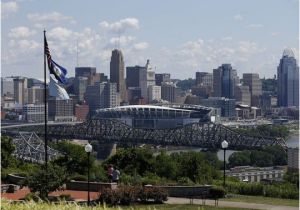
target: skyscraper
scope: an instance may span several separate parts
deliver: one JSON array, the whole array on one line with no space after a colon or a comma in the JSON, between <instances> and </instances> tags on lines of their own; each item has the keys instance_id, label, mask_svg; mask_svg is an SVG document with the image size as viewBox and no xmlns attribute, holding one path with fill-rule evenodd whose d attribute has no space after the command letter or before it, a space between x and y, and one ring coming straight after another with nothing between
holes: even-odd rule
<instances>
[{"instance_id":1,"label":"skyscraper","mask_svg":"<svg viewBox=\"0 0 300 210\"><path fill-rule=\"evenodd\" d=\"M101 80L101 74L96 72L96 67L76 67L75 70L75 79L79 77L86 77L87 79L88 85L94 85L96 81L97 82L100 82Z\"/></svg>"},{"instance_id":2,"label":"skyscraper","mask_svg":"<svg viewBox=\"0 0 300 210\"><path fill-rule=\"evenodd\" d=\"M251 95L249 90L249 86L247 86L239 84L240 85L235 86L235 97L236 101L242 103L242 104L251 106Z\"/></svg>"},{"instance_id":3,"label":"skyscraper","mask_svg":"<svg viewBox=\"0 0 300 210\"><path fill-rule=\"evenodd\" d=\"M299 66L297 66L297 64L293 51L290 49L285 49L284 51L278 67L277 69L278 87L278 106L288 107L293 106L299 106Z\"/></svg>"},{"instance_id":4,"label":"skyscraper","mask_svg":"<svg viewBox=\"0 0 300 210\"><path fill-rule=\"evenodd\" d=\"M14 85L14 99L16 103L23 105L27 103L28 101L27 82L27 78L19 77L13 79Z\"/></svg>"},{"instance_id":5,"label":"skyscraper","mask_svg":"<svg viewBox=\"0 0 300 210\"><path fill-rule=\"evenodd\" d=\"M74 113L74 104L73 99L69 99L63 100L52 97L53 98L48 99L48 112L49 120L58 121L73 121L75 120Z\"/></svg>"},{"instance_id":6,"label":"skyscraper","mask_svg":"<svg viewBox=\"0 0 300 210\"><path fill-rule=\"evenodd\" d=\"M110 64L110 82L118 84L117 85L117 92L119 92L121 101L126 101L126 91L124 75L124 60L123 55L121 51L117 49L112 50L112 54Z\"/></svg>"},{"instance_id":7,"label":"skyscraper","mask_svg":"<svg viewBox=\"0 0 300 210\"><path fill-rule=\"evenodd\" d=\"M28 88L28 103L33 104L43 104L44 102L44 88L43 88L39 86L33 86L30 88ZM48 90L47 91L48 93Z\"/></svg>"},{"instance_id":8,"label":"skyscraper","mask_svg":"<svg viewBox=\"0 0 300 210\"><path fill-rule=\"evenodd\" d=\"M7 77L5 78L1 77L1 96L8 96L12 97L14 94L14 85L13 78L9 78Z\"/></svg>"},{"instance_id":9,"label":"skyscraper","mask_svg":"<svg viewBox=\"0 0 300 210\"><path fill-rule=\"evenodd\" d=\"M131 67L126 67L126 84L128 88L131 87L139 87L141 92L141 96L145 99L147 98L147 68L143 66L135 66Z\"/></svg>"},{"instance_id":10,"label":"skyscraper","mask_svg":"<svg viewBox=\"0 0 300 210\"><path fill-rule=\"evenodd\" d=\"M162 83L165 82L171 82L170 77L171 75L168 73L162 73L160 74L155 74L155 79L156 85L161 86Z\"/></svg>"},{"instance_id":11,"label":"skyscraper","mask_svg":"<svg viewBox=\"0 0 300 210\"><path fill-rule=\"evenodd\" d=\"M213 75L212 73L204 72L196 72L196 86L208 86L212 87L213 85Z\"/></svg>"},{"instance_id":12,"label":"skyscraper","mask_svg":"<svg viewBox=\"0 0 300 210\"><path fill-rule=\"evenodd\" d=\"M259 100L262 93L262 83L260 79L259 78L259 74L253 73L244 73L243 76L243 85L249 86L249 90L251 95L251 106L260 106L260 100Z\"/></svg>"},{"instance_id":13,"label":"skyscraper","mask_svg":"<svg viewBox=\"0 0 300 210\"><path fill-rule=\"evenodd\" d=\"M96 67L76 67L75 70L75 77L87 77L87 78L95 74L96 74Z\"/></svg>"},{"instance_id":14,"label":"skyscraper","mask_svg":"<svg viewBox=\"0 0 300 210\"><path fill-rule=\"evenodd\" d=\"M170 83L164 82L166 83L162 83L161 88L161 99L168 101L172 103L174 103L176 98L177 89L175 84L171 83Z\"/></svg>"},{"instance_id":15,"label":"skyscraper","mask_svg":"<svg viewBox=\"0 0 300 210\"><path fill-rule=\"evenodd\" d=\"M82 101L84 100L84 96L86 89L88 85L88 78L86 77L79 76L75 78L74 83L74 92L77 97L78 101Z\"/></svg>"},{"instance_id":16,"label":"skyscraper","mask_svg":"<svg viewBox=\"0 0 300 210\"><path fill-rule=\"evenodd\" d=\"M154 100L160 100L161 98L161 86L152 85L148 87L148 101L150 102Z\"/></svg>"},{"instance_id":17,"label":"skyscraper","mask_svg":"<svg viewBox=\"0 0 300 210\"><path fill-rule=\"evenodd\" d=\"M148 59L145 68L146 66L147 72L147 87L155 85L155 74L154 70L153 70L151 65L150 64L150 60Z\"/></svg>"},{"instance_id":18,"label":"skyscraper","mask_svg":"<svg viewBox=\"0 0 300 210\"><path fill-rule=\"evenodd\" d=\"M213 72L213 95L216 97L223 97L233 99L234 97L234 88L238 79L237 76L236 70L232 69L231 64L222 64L218 69L214 69Z\"/></svg>"},{"instance_id":19,"label":"skyscraper","mask_svg":"<svg viewBox=\"0 0 300 210\"><path fill-rule=\"evenodd\" d=\"M95 112L97 109L104 108L111 108L117 106L117 83L104 82L102 83L97 83L94 85L89 85L86 90L85 97L86 101L89 106L89 109L91 113Z\"/></svg>"}]
</instances>

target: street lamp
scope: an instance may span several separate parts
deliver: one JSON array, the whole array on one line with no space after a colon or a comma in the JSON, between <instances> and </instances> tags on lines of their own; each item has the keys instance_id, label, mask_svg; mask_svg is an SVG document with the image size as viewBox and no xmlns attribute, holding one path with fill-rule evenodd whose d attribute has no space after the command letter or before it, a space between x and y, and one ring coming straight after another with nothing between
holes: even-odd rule
<instances>
[{"instance_id":1,"label":"street lamp","mask_svg":"<svg viewBox=\"0 0 300 210\"><path fill-rule=\"evenodd\" d=\"M223 185L225 188L225 164L226 164L225 160L225 156L226 150L228 147L228 143L225 139L221 144L222 148L224 151L224 162L223 177Z\"/></svg>"},{"instance_id":2,"label":"street lamp","mask_svg":"<svg viewBox=\"0 0 300 210\"><path fill-rule=\"evenodd\" d=\"M90 154L92 151L92 145L88 143L85 147L85 152L87 153L88 157L88 207L90 204L90 174L89 176L90 168Z\"/></svg>"}]
</instances>

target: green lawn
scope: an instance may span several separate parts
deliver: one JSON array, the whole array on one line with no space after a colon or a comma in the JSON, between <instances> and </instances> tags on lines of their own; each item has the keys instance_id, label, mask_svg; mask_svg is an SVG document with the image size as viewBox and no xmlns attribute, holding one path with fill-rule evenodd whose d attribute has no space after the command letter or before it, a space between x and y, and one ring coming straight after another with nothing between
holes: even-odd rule
<instances>
[{"instance_id":1,"label":"green lawn","mask_svg":"<svg viewBox=\"0 0 300 210\"><path fill-rule=\"evenodd\" d=\"M251 209L242 208L224 207L205 206L196 205L184 204L164 204L162 205L142 205L126 207L123 207L124 210L165 210L249 210Z\"/></svg>"},{"instance_id":2,"label":"green lawn","mask_svg":"<svg viewBox=\"0 0 300 210\"><path fill-rule=\"evenodd\" d=\"M20 202L16 204L12 203L10 203L6 200L1 199L2 203L1 210L75 210L73 209L80 210L135 210L178 210L176 209L183 210L250 210L248 209L235 208L225 207L201 206L199 205L191 205L187 204L183 205L168 204L156 205L139 205L135 206L110 208L109 207L97 206L90 207L77 205L76 203L72 203L50 204L43 203L27 202L22 203Z\"/></svg>"},{"instance_id":3,"label":"green lawn","mask_svg":"<svg viewBox=\"0 0 300 210\"><path fill-rule=\"evenodd\" d=\"M234 197L221 199L219 200L226 201L232 201L241 202L256 203L265 204L276 205L295 206L299 206L299 200L287 199L275 198L259 196L252 196L238 195L234 195Z\"/></svg>"}]
</instances>

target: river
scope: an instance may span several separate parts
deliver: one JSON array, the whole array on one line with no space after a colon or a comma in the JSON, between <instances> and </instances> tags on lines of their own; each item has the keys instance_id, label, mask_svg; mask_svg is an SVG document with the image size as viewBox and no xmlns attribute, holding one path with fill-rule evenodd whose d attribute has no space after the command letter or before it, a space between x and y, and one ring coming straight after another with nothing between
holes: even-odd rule
<instances>
[{"instance_id":1,"label":"river","mask_svg":"<svg viewBox=\"0 0 300 210\"><path fill-rule=\"evenodd\" d=\"M293 132L288 138L286 142L287 146L290 147L298 147L299 149L299 136L298 132ZM168 154L176 152L194 151L200 151L203 149L199 148L191 148L187 149L171 150L167 151ZM222 161L224 160L224 154L223 150L219 150L217 153L218 159ZM225 158L227 162L229 157L229 156L235 152L237 152L234 150L226 150L226 156Z\"/></svg>"}]
</instances>

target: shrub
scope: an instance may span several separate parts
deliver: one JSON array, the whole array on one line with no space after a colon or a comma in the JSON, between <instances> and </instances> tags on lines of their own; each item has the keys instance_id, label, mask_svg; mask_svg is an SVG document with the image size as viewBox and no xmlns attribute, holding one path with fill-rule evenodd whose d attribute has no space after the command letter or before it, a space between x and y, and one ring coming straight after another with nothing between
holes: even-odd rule
<instances>
[{"instance_id":1,"label":"shrub","mask_svg":"<svg viewBox=\"0 0 300 210\"><path fill-rule=\"evenodd\" d=\"M118 191L120 200L120 204L123 205L129 205L133 202L137 200L138 190L138 188L137 187L127 186L123 186L118 189Z\"/></svg>"},{"instance_id":2,"label":"shrub","mask_svg":"<svg viewBox=\"0 0 300 210\"><path fill-rule=\"evenodd\" d=\"M151 201L157 204L160 204L164 202L165 201L167 201L168 195L167 191L164 189L156 187L144 187L139 194L138 197L139 198L141 202L149 202Z\"/></svg>"},{"instance_id":3,"label":"shrub","mask_svg":"<svg viewBox=\"0 0 300 210\"><path fill-rule=\"evenodd\" d=\"M217 199L225 197L226 193L225 189L223 187L217 186L213 186L209 191L209 197L217 200Z\"/></svg>"},{"instance_id":4,"label":"shrub","mask_svg":"<svg viewBox=\"0 0 300 210\"><path fill-rule=\"evenodd\" d=\"M38 197L37 193L36 193L30 192L32 193L28 193L24 198L24 200L29 201L33 201L37 202L41 200L39 196Z\"/></svg>"},{"instance_id":5,"label":"shrub","mask_svg":"<svg viewBox=\"0 0 300 210\"><path fill-rule=\"evenodd\" d=\"M46 199L48 196L49 192L51 192L57 190L64 182L66 178L65 176L66 174L64 170L62 168L48 164L47 169L47 171L44 165L40 170L39 170L33 173L29 176L27 178L24 183L29 187L32 192L39 192L39 195L41 199Z\"/></svg>"},{"instance_id":6,"label":"shrub","mask_svg":"<svg viewBox=\"0 0 300 210\"><path fill-rule=\"evenodd\" d=\"M87 181L88 180L87 176L78 174L76 174L72 176L68 179L70 180L81 181Z\"/></svg>"},{"instance_id":7,"label":"shrub","mask_svg":"<svg viewBox=\"0 0 300 210\"><path fill-rule=\"evenodd\" d=\"M177 180L178 184L187 185L193 185L194 184L192 180L191 180L187 177L179 177Z\"/></svg>"},{"instance_id":8,"label":"shrub","mask_svg":"<svg viewBox=\"0 0 300 210\"><path fill-rule=\"evenodd\" d=\"M104 203L114 206L119 204L122 205L130 205L131 203L140 201L144 203L149 202L160 204L167 200L168 195L166 191L166 190L156 187L146 187L142 188L137 186L122 186L115 190L107 189L106 189L102 191L99 197L99 201L103 204Z\"/></svg>"},{"instance_id":9,"label":"shrub","mask_svg":"<svg viewBox=\"0 0 300 210\"><path fill-rule=\"evenodd\" d=\"M99 197L99 200L101 203L102 204L106 203L107 204L114 206L118 204L119 204L120 199L119 194L117 190L105 189L103 189Z\"/></svg>"}]
</instances>

